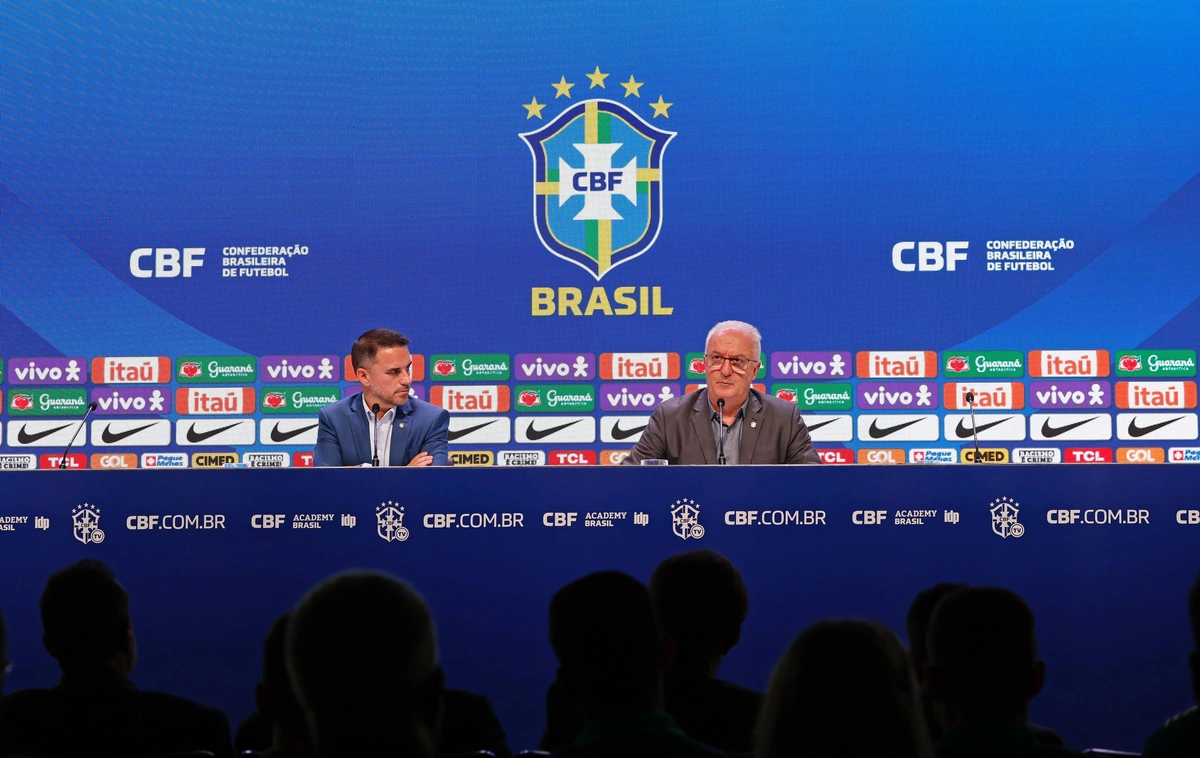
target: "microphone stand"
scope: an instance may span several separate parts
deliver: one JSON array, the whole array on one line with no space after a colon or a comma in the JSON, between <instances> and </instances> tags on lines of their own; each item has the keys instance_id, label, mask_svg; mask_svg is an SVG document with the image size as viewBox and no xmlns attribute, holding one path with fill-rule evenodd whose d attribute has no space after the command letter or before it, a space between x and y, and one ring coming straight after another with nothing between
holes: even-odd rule
<instances>
[{"instance_id":1,"label":"microphone stand","mask_svg":"<svg viewBox=\"0 0 1200 758\"><path fill-rule=\"evenodd\" d=\"M973 392L969 391L964 395L968 403L972 420L972 434L974 442L975 457L974 460L975 463L982 463L979 453L978 439L977 436L974 406L973 407L974 396Z\"/></svg>"},{"instance_id":2,"label":"microphone stand","mask_svg":"<svg viewBox=\"0 0 1200 758\"><path fill-rule=\"evenodd\" d=\"M82 420L80 425L75 431L65 450L58 466L59 470L68 468L68 456L70 450L78 436L80 431L85 425L90 415L98 406L97 401L93 401L88 404L86 413Z\"/></svg>"},{"instance_id":3,"label":"microphone stand","mask_svg":"<svg viewBox=\"0 0 1200 758\"><path fill-rule=\"evenodd\" d=\"M380 406L378 403L374 403L371 409L372 413L371 422L372 426L373 450L372 466L377 468L380 464L378 454L378 438L376 422L378 417L374 414L379 414Z\"/></svg>"},{"instance_id":4,"label":"microphone stand","mask_svg":"<svg viewBox=\"0 0 1200 758\"><path fill-rule=\"evenodd\" d=\"M718 410L719 434L718 465L726 465L726 458L724 450L724 430L725 426L723 420L723 410L725 403L724 398L717 400Z\"/></svg>"}]
</instances>

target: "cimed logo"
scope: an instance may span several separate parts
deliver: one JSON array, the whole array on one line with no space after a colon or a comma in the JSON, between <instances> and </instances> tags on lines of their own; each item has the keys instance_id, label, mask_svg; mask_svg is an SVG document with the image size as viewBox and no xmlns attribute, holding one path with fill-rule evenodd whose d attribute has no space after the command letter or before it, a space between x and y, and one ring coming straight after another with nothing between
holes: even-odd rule
<instances>
[{"instance_id":1,"label":"cimed logo","mask_svg":"<svg viewBox=\"0 0 1200 758\"><path fill-rule=\"evenodd\" d=\"M93 543L101 543L104 539L105 535L98 525L100 514L100 508L84 503L72 509L73 532L74 538L84 544Z\"/></svg>"},{"instance_id":2,"label":"cimed logo","mask_svg":"<svg viewBox=\"0 0 1200 758\"><path fill-rule=\"evenodd\" d=\"M676 133L657 129L622 102L599 98L570 103L543 128L519 135L529 147L533 161L534 224L540 240L551 253L585 269L598 280L614 267L645 253L656 241L663 220L663 152ZM620 85L625 88L624 98L639 97L643 84L632 77ZM536 96L526 105L527 117L541 119L546 103L538 103ZM669 106L660 95L658 102L649 104L653 111L651 118L668 117ZM563 78L554 86L556 99L565 96L570 102L572 84ZM607 75L598 68L588 76L591 88L604 88Z\"/></svg>"},{"instance_id":3,"label":"cimed logo","mask_svg":"<svg viewBox=\"0 0 1200 758\"><path fill-rule=\"evenodd\" d=\"M377 533L379 537L388 542L397 541L406 541L409 537L409 530L403 526L404 510L403 506L399 506L392 501L383 502L376 510L377 526Z\"/></svg>"}]
</instances>

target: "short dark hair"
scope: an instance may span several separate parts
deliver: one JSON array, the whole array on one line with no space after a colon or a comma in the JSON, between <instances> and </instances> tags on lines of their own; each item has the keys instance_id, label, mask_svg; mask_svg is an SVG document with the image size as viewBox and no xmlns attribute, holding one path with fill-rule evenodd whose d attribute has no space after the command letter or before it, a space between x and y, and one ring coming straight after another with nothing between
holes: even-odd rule
<instances>
[{"instance_id":1,"label":"short dark hair","mask_svg":"<svg viewBox=\"0 0 1200 758\"><path fill-rule=\"evenodd\" d=\"M563 587L552 598L549 610L549 639L561 665L575 683L580 703L612 703L625 702L631 692L642 692L651 687L661 674L662 635L655 610L645 586L633 577L618 571L603 571L590 574Z\"/></svg>"},{"instance_id":2,"label":"short dark hair","mask_svg":"<svg viewBox=\"0 0 1200 758\"><path fill-rule=\"evenodd\" d=\"M950 593L938 603L931 618L927 639L930 664L939 670L944 692L940 698L972 714L1015 708L1029 698L1029 688L1037 658L1037 647L1034 613L1020 596L1005 588L969 587Z\"/></svg>"},{"instance_id":3,"label":"short dark hair","mask_svg":"<svg viewBox=\"0 0 1200 758\"><path fill-rule=\"evenodd\" d=\"M909 608L905 624L909 642L910 653L915 660L928 661L928 651L926 638L931 618L938 603L945 597L953 592L967 587L966 584L943 582L928 588L917 594Z\"/></svg>"},{"instance_id":4,"label":"short dark hair","mask_svg":"<svg viewBox=\"0 0 1200 758\"><path fill-rule=\"evenodd\" d=\"M1191 589L1189 595L1189 615L1193 633L1195 650L1200 653L1200 575L1198 575L1196 580Z\"/></svg>"},{"instance_id":5,"label":"short dark hair","mask_svg":"<svg viewBox=\"0 0 1200 758\"><path fill-rule=\"evenodd\" d=\"M664 629L684 652L709 655L725 653L718 648L740 629L748 610L748 593L741 573L726 557L710 549L699 549L676 554L660 562L651 576L649 590Z\"/></svg>"},{"instance_id":6,"label":"short dark hair","mask_svg":"<svg viewBox=\"0 0 1200 758\"><path fill-rule=\"evenodd\" d=\"M380 349L407 347L411 341L403 335L393 330L385 328L376 328L365 332L357 338L351 349L351 359L352 365L355 370L361 367L365 368L373 364Z\"/></svg>"},{"instance_id":7,"label":"short dark hair","mask_svg":"<svg viewBox=\"0 0 1200 758\"><path fill-rule=\"evenodd\" d=\"M263 684L266 690L269 711L267 715L271 721L280 725L287 734L297 737L307 737L308 732L304 714L295 696L290 683L286 666L285 645L288 627L291 614L286 612L274 622L264 642L263 657Z\"/></svg>"},{"instance_id":8,"label":"short dark hair","mask_svg":"<svg viewBox=\"0 0 1200 758\"><path fill-rule=\"evenodd\" d=\"M85 559L56 572L49 578L39 603L44 633L62 667L101 661L126 648L130 621L130 599L124 588L119 584L110 568L101 561Z\"/></svg>"}]
</instances>

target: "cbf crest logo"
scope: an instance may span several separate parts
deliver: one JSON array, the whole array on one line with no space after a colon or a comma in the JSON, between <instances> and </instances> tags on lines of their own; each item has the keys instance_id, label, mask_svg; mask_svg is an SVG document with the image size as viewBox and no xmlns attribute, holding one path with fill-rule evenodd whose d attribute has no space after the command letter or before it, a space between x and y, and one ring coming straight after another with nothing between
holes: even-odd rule
<instances>
[{"instance_id":1,"label":"cbf crest logo","mask_svg":"<svg viewBox=\"0 0 1200 758\"><path fill-rule=\"evenodd\" d=\"M105 535L98 525L100 514L100 508L84 503L72 509L73 532L74 538L84 544L93 543L99 543L104 540Z\"/></svg>"},{"instance_id":2,"label":"cbf crest logo","mask_svg":"<svg viewBox=\"0 0 1200 758\"><path fill-rule=\"evenodd\" d=\"M632 77L619 85L625 89L623 102L600 98L571 102L573 84L562 77L555 87L555 101L564 96L570 102L545 127L519 135L530 149L533 160L534 224L544 246L553 254L587 270L597 281L613 268L645 253L655 243L663 221L663 152L676 133L655 128L631 108L630 96L641 99L640 88L645 85ZM654 111L650 119L667 118L670 105L660 95L657 103L646 103ZM586 77L591 81L588 91L597 88L607 89L604 81L609 75L598 68ZM536 96L526 105L527 119L540 118L547 103L538 103Z\"/></svg>"},{"instance_id":3,"label":"cbf crest logo","mask_svg":"<svg viewBox=\"0 0 1200 758\"><path fill-rule=\"evenodd\" d=\"M999 497L990 504L993 532L1005 539L1009 537L1020 538L1025 532L1024 526L1018 522L1019 508L1019 503L1007 497Z\"/></svg>"},{"instance_id":4,"label":"cbf crest logo","mask_svg":"<svg viewBox=\"0 0 1200 758\"><path fill-rule=\"evenodd\" d=\"M671 510L672 520L672 532L682 540L703 538L705 532L704 527L698 522L699 512L699 505L693 500L684 498L676 501Z\"/></svg>"},{"instance_id":5,"label":"cbf crest logo","mask_svg":"<svg viewBox=\"0 0 1200 758\"><path fill-rule=\"evenodd\" d=\"M377 533L379 537L388 542L397 541L406 541L409 537L409 530L403 526L404 510L403 506L399 506L392 501L383 502L376 510L377 526Z\"/></svg>"}]
</instances>

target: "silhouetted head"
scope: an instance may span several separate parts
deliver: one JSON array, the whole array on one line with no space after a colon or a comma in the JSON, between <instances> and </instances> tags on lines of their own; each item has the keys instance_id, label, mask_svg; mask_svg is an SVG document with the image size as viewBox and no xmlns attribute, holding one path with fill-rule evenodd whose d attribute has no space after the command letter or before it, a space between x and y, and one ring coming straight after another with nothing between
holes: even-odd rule
<instances>
[{"instance_id":1,"label":"silhouetted head","mask_svg":"<svg viewBox=\"0 0 1200 758\"><path fill-rule=\"evenodd\" d=\"M930 621L936 606L943 598L955 591L966 588L966 584L943 582L935 585L918 593L911 604L906 617L906 630L909 642L910 653L915 662L928 662L928 656L926 640Z\"/></svg>"},{"instance_id":2,"label":"silhouetted head","mask_svg":"<svg viewBox=\"0 0 1200 758\"><path fill-rule=\"evenodd\" d=\"M285 613L274 622L264 642L262 680L256 689L256 699L259 710L272 724L272 747L312 752L304 713L294 695L287 671L285 652L286 637L291 613Z\"/></svg>"},{"instance_id":3,"label":"silhouetted head","mask_svg":"<svg viewBox=\"0 0 1200 758\"><path fill-rule=\"evenodd\" d=\"M621 572L605 571L590 574L560 589L552 599L549 611L549 638L559 661L558 680L580 706L588 720L614 713L660 711L664 649L662 635L653 605L646 589L639 581Z\"/></svg>"},{"instance_id":4,"label":"silhouetted head","mask_svg":"<svg viewBox=\"0 0 1200 758\"><path fill-rule=\"evenodd\" d=\"M927 636L930 671L930 693L944 728L959 724L1025 724L1029 701L1040 692L1044 679L1044 665L1038 660L1034 613L1016 593L1005 589L969 587L952 592L940 601L934 610Z\"/></svg>"},{"instance_id":5,"label":"silhouetted head","mask_svg":"<svg viewBox=\"0 0 1200 758\"><path fill-rule=\"evenodd\" d=\"M716 664L740 639L741 627L748 611L748 593L741 574L729 560L713 550L699 549L674 555L660 562L650 578L649 590L665 632L674 640L676 656L673 668L684 667L706 668L708 673L715 673Z\"/></svg>"},{"instance_id":6,"label":"silhouetted head","mask_svg":"<svg viewBox=\"0 0 1200 758\"><path fill-rule=\"evenodd\" d=\"M894 758L927 758L931 751L907 653L895 635L877 623L853 619L831 619L813 624L796 637L775 667L764 700L757 732L756 758L791 758L841 756L848 758L887 756Z\"/></svg>"},{"instance_id":7,"label":"silhouetted head","mask_svg":"<svg viewBox=\"0 0 1200 758\"><path fill-rule=\"evenodd\" d=\"M286 638L285 653L292 689L304 712L318 755L329 756L393 753L431 754L439 732L443 676L438 667L434 623L425 601L410 585L387 574L371 571L350 571L329 577L310 591L292 611Z\"/></svg>"},{"instance_id":8,"label":"silhouetted head","mask_svg":"<svg viewBox=\"0 0 1200 758\"><path fill-rule=\"evenodd\" d=\"M107 565L97 560L81 560L53 574L48 581L41 597L40 610L43 627L43 643L46 649L59 663L65 674L110 669L127 678L136 661L136 648L131 621L129 596Z\"/></svg>"}]
</instances>

